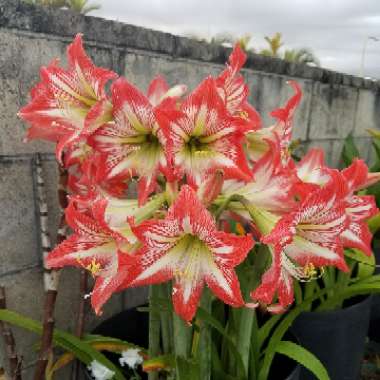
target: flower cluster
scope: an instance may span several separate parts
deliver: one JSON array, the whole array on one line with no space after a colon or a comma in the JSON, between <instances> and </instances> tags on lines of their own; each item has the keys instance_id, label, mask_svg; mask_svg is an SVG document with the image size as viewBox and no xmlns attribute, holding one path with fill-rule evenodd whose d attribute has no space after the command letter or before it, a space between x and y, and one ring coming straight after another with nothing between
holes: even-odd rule
<instances>
[{"instance_id":1,"label":"flower cluster","mask_svg":"<svg viewBox=\"0 0 380 380\"><path fill-rule=\"evenodd\" d=\"M243 299L235 267L243 262L256 241L267 245L272 257L270 268L262 276L261 284L250 293L253 301L267 304L274 311L285 308L293 302L293 282L310 280L321 267L334 266L343 271L347 270L343 252L344 247L355 247L370 255L371 236L365 221L377 212L373 197L357 195L357 191L378 180L379 175L371 173L363 161L357 160L348 168L342 171L326 167L321 149L312 149L299 163L293 160L289 150L294 114L301 99L301 90L297 83L289 82L295 93L283 107L273 111L274 125L263 129L258 112L247 102L249 90L240 71L246 58L239 46L235 47L224 70L216 77L207 77L190 94L184 85L169 86L162 77L154 78L145 94L125 79L108 70L96 67L83 50L82 39L79 34L68 48L68 68L62 68L57 61L41 69L41 81L31 90L31 102L20 111L20 116L30 124L27 139L39 138L56 142L56 157L68 171L71 196L65 216L73 234L50 253L46 263L52 268L69 265L87 268L96 279L91 302L97 313L112 293L131 287L173 281L172 299L175 311L187 322L193 318L205 284L222 301L236 307L245 306L248 301ZM229 231L225 222L232 218L239 222L240 231ZM112 81L108 92L105 84Z\"/></svg>"}]
</instances>

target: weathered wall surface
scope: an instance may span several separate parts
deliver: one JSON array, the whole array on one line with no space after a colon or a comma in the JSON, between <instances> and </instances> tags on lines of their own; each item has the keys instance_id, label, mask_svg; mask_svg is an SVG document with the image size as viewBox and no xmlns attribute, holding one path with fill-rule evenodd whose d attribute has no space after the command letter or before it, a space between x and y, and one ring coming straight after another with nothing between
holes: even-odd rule
<instances>
[{"instance_id":1,"label":"weathered wall surface","mask_svg":"<svg viewBox=\"0 0 380 380\"><path fill-rule=\"evenodd\" d=\"M7 288L10 307L36 318L40 317L43 298L41 264L38 243L38 224L36 219L34 154L42 151L49 192L49 206L52 214L51 233L55 232L58 216L55 193L57 177L52 145L42 142L26 144L22 142L26 127L16 116L20 107L28 102L28 91L38 79L39 68L58 56L65 63L65 49L76 33L83 32L87 49L97 65L110 68L145 89L150 81L157 73L163 74L171 84L185 83L193 87L206 75L219 73L229 54L228 49L209 45L170 35L133 26L75 14L68 11L52 11L32 7L15 0L0 0L0 204L2 216L0 224L0 280ZM302 104L297 112L294 135L302 140L305 146L321 146L325 149L328 162L337 166L343 139L352 131L365 158L370 158L370 149L366 128L380 128L380 99L378 83L360 78L302 65L288 63L251 54L243 71L251 90L251 103L262 113L266 125L270 123L269 112L285 102L291 91L285 82L289 79L295 79L301 84L304 94ZM78 301L78 270L64 270L56 313L59 328L71 328L74 322L75 306ZM129 291L113 297L104 310L103 319L123 308L141 302L145 295L135 291ZM31 364L32 348L35 338L22 331L17 331L19 346L25 358L25 365ZM93 326L100 320L91 315L88 326Z\"/></svg>"}]
</instances>

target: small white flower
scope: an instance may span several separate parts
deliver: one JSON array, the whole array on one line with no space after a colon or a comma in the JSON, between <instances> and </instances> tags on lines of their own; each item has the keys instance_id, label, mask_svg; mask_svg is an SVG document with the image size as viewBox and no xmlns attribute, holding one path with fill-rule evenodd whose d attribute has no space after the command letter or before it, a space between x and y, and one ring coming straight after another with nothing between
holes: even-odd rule
<instances>
[{"instance_id":1,"label":"small white flower","mask_svg":"<svg viewBox=\"0 0 380 380\"><path fill-rule=\"evenodd\" d=\"M126 365L130 368L133 369L137 367L139 365L143 363L143 358L140 354L140 349L136 348L132 348L134 349L130 349L123 351L122 350L122 355L119 359L120 365L122 366Z\"/></svg>"},{"instance_id":2,"label":"small white flower","mask_svg":"<svg viewBox=\"0 0 380 380\"><path fill-rule=\"evenodd\" d=\"M100 363L95 360L93 360L88 367L87 367L90 372L91 370L92 377L96 380L110 380L114 378L115 373Z\"/></svg>"}]
</instances>

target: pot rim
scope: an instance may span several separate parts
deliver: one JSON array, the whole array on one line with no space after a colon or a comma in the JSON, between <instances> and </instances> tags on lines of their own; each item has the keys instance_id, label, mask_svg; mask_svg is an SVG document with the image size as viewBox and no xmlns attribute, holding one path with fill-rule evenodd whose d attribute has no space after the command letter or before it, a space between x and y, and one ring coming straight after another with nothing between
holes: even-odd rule
<instances>
[{"instance_id":1,"label":"pot rim","mask_svg":"<svg viewBox=\"0 0 380 380\"><path fill-rule=\"evenodd\" d=\"M335 318L336 314L344 315L345 314L350 314L360 308L364 305L371 304L373 296L373 294L367 294L362 296L365 297L359 301L354 303L354 304L347 307L341 307L333 310L319 311L307 311L301 312L297 318L301 316L306 317L316 316L320 316L326 318Z\"/></svg>"}]
</instances>

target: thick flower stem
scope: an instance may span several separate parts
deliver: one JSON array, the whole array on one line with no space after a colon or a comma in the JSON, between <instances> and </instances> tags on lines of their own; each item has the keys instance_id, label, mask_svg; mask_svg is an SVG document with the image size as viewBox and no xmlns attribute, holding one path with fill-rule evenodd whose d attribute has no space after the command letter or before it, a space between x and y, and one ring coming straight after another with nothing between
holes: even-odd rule
<instances>
[{"instance_id":1,"label":"thick flower stem","mask_svg":"<svg viewBox=\"0 0 380 380\"><path fill-rule=\"evenodd\" d=\"M249 364L250 358L251 342L252 330L254 325L255 315L255 310L249 309L250 308L245 308L241 310L241 314L239 327L239 331L237 341L238 342L237 347L238 351L240 354L244 365L245 375L248 379Z\"/></svg>"},{"instance_id":2,"label":"thick flower stem","mask_svg":"<svg viewBox=\"0 0 380 380\"><path fill-rule=\"evenodd\" d=\"M160 313L161 323L161 334L162 340L163 350L165 354L173 354L173 326L172 313L168 310ZM164 300L170 300L170 283L163 283L165 284L158 285L160 290L160 297Z\"/></svg>"},{"instance_id":3,"label":"thick flower stem","mask_svg":"<svg viewBox=\"0 0 380 380\"><path fill-rule=\"evenodd\" d=\"M158 309L158 299L160 296L160 292L159 285L151 285L149 289L149 302L150 306L149 317L149 357L152 358L158 356L160 351L160 325L161 323L160 312ZM158 372L149 372L149 380L158 380Z\"/></svg>"},{"instance_id":4,"label":"thick flower stem","mask_svg":"<svg viewBox=\"0 0 380 380\"><path fill-rule=\"evenodd\" d=\"M184 322L174 311L173 313L173 327L174 337L173 335L174 341L174 351L176 358L182 358L187 359L190 357L192 337L192 327ZM178 360L177 363L175 380L182 380L183 377L179 367L178 366Z\"/></svg>"},{"instance_id":5,"label":"thick flower stem","mask_svg":"<svg viewBox=\"0 0 380 380\"><path fill-rule=\"evenodd\" d=\"M255 356L252 355L257 347L253 347L252 342L252 336L257 336L257 327L256 315L255 310L247 307L244 307L239 310L239 329L237 339L237 349L242 359L244 367L244 377L249 379L250 364L252 367L256 363L250 363L250 359ZM246 267L242 269L239 276L244 299L249 299L249 294L255 283L255 276L247 275ZM248 273L250 273L250 268L248 268ZM253 343L257 346L258 342Z\"/></svg>"},{"instance_id":6,"label":"thick flower stem","mask_svg":"<svg viewBox=\"0 0 380 380\"><path fill-rule=\"evenodd\" d=\"M202 324L200 327L200 331L198 349L197 356L200 368L200 380L211 380L211 343L212 345L211 336L211 331L210 327L206 324ZM212 310L212 296L210 292L206 289L203 294L201 301L201 307L211 314Z\"/></svg>"},{"instance_id":7,"label":"thick flower stem","mask_svg":"<svg viewBox=\"0 0 380 380\"><path fill-rule=\"evenodd\" d=\"M190 354L191 349L192 327L188 325L174 312L173 313L174 347L176 356L181 356L184 358L188 358Z\"/></svg>"}]
</instances>

